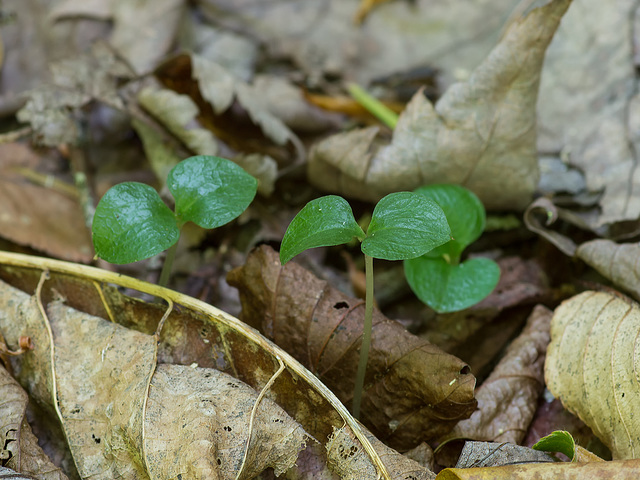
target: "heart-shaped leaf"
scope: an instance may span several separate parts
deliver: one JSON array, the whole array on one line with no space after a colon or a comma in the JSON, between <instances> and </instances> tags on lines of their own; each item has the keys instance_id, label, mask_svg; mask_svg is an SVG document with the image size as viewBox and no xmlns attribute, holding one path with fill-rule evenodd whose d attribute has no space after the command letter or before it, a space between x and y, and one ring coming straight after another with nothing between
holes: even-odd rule
<instances>
[{"instance_id":1,"label":"heart-shaped leaf","mask_svg":"<svg viewBox=\"0 0 640 480\"><path fill-rule=\"evenodd\" d=\"M428 257L438 257L447 254L453 264L457 264L463 250L480 236L485 227L486 216L483 204L473 192L459 185L451 184L439 184L420 187L414 191L434 201L442 208L448 221L453 239L449 242L428 253Z\"/></svg>"},{"instance_id":2,"label":"heart-shaped leaf","mask_svg":"<svg viewBox=\"0 0 640 480\"><path fill-rule=\"evenodd\" d=\"M208 156L193 156L177 164L169 173L167 184L176 201L176 213L179 219L184 222L191 221L204 228L211 229L224 225L239 216L248 206L255 196L257 189L257 180L232 161L218 157Z\"/></svg>"},{"instance_id":3,"label":"heart-shaped leaf","mask_svg":"<svg viewBox=\"0 0 640 480\"><path fill-rule=\"evenodd\" d=\"M366 237L361 246L362 250L365 254L375 258L390 260L400 260L417 257L451 240L451 232L442 208L433 201L420 194L409 192L396 192L388 195L381 199L375 207Z\"/></svg>"},{"instance_id":4,"label":"heart-shaped leaf","mask_svg":"<svg viewBox=\"0 0 640 480\"><path fill-rule=\"evenodd\" d=\"M280 260L283 265L300 253L310 248L338 245L349 242L354 236L360 238L365 236L364 232L355 220L351 207L342 197L330 195L310 201L295 217L290 224L282 240L280 252Z\"/></svg>"},{"instance_id":5,"label":"heart-shaped leaf","mask_svg":"<svg viewBox=\"0 0 640 480\"><path fill-rule=\"evenodd\" d=\"M111 263L122 264L141 260L156 255L176 243L179 237L179 229L173 212L166 206L153 188L145 184L134 182L127 182L116 185L108 190L97 205L92 227L94 248L98 256Z\"/></svg>"},{"instance_id":6,"label":"heart-shaped leaf","mask_svg":"<svg viewBox=\"0 0 640 480\"><path fill-rule=\"evenodd\" d=\"M499 280L500 270L497 264L490 259L480 258L469 259L458 265L453 265L441 258L430 258L425 256L404 261L405 275L410 286L419 299L440 313L462 310L478 302L490 294Z\"/></svg>"}]
</instances>

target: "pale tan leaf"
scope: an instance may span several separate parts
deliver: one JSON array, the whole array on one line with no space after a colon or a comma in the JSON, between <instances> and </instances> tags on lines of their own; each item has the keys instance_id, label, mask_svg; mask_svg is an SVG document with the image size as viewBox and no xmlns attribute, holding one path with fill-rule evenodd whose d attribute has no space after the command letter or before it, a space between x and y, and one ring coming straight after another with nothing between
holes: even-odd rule
<instances>
[{"instance_id":1,"label":"pale tan leaf","mask_svg":"<svg viewBox=\"0 0 640 480\"><path fill-rule=\"evenodd\" d=\"M271 195L275 188L275 182L277 178L277 172L278 166L276 161L271 156L254 153L252 154L235 156L232 160L239 165L248 173L255 177L258 181L258 193L267 197Z\"/></svg>"},{"instance_id":2,"label":"pale tan leaf","mask_svg":"<svg viewBox=\"0 0 640 480\"><path fill-rule=\"evenodd\" d=\"M249 428L252 410L258 394L246 384L218 370L176 365L159 365L152 380L146 412L144 450L147 455L147 464L152 478L175 478L182 474L186 478L209 478L234 479L242 464L250 432ZM273 467L276 475L280 475L295 463L298 453L304 446L306 434L295 421L270 400L264 398L258 407L252 428L251 442L242 478L252 478L268 467Z\"/></svg>"},{"instance_id":3,"label":"pale tan leaf","mask_svg":"<svg viewBox=\"0 0 640 480\"><path fill-rule=\"evenodd\" d=\"M376 199L391 191L410 190L427 183L453 183L462 184L477 194L488 209L524 209L530 200L538 181L538 161L536 143L536 105L540 72L546 48L571 0L554 0L547 5L531 12L523 19L512 23L500 42L466 82L452 85L434 107L421 93L416 94L397 124L392 143L376 152L369 162L369 154L359 157L357 170L366 168L367 173L360 185L344 168L337 165L334 159L340 153L320 148L310 157L309 180L320 188L360 197L367 200ZM336 187L348 182L341 179L336 182L334 177L336 167L349 177L349 187L343 191Z\"/></svg>"},{"instance_id":4,"label":"pale tan leaf","mask_svg":"<svg viewBox=\"0 0 640 480\"><path fill-rule=\"evenodd\" d=\"M506 442L490 442L466 441L455 468L492 467L517 463L553 463L554 460L546 453L522 446Z\"/></svg>"},{"instance_id":5,"label":"pale tan leaf","mask_svg":"<svg viewBox=\"0 0 640 480\"><path fill-rule=\"evenodd\" d=\"M640 404L640 385L637 373L640 368L637 352L640 347L640 310L637 304L607 293L587 291L566 300L554 312L551 327L551 342L548 349L545 367L545 380L550 391L561 400L565 407L580 417L611 450L614 459L633 458L640 455L640 417L636 414Z\"/></svg>"},{"instance_id":6,"label":"pale tan leaf","mask_svg":"<svg viewBox=\"0 0 640 480\"><path fill-rule=\"evenodd\" d=\"M523 331L509 346L504 356L489 376L476 391L476 397L478 401L478 408L469 419L461 420L443 440L460 438L499 442L520 443L526 434L528 426L537 408L537 400L544 387L544 365L545 353L549 340L549 329L552 313L546 307L538 305L532 312Z\"/></svg>"},{"instance_id":7,"label":"pale tan leaf","mask_svg":"<svg viewBox=\"0 0 640 480\"><path fill-rule=\"evenodd\" d=\"M596 239L582 244L577 248L576 256L588 264L619 287L633 295L636 300L640 300L640 245L636 243L621 244L605 239Z\"/></svg>"}]
</instances>

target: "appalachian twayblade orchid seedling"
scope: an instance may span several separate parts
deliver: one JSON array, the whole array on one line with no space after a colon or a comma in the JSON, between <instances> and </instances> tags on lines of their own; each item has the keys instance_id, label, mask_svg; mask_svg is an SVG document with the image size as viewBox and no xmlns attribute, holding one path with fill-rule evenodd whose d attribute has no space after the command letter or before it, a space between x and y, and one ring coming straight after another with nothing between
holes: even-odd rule
<instances>
[{"instance_id":1,"label":"appalachian twayblade orchid seedling","mask_svg":"<svg viewBox=\"0 0 640 480\"><path fill-rule=\"evenodd\" d=\"M181 230L188 220L208 230L224 225L239 216L251 203L257 191L257 180L232 161L214 156L193 156L179 163L168 173L167 186L175 200L175 211L171 211L151 186L136 182L125 182L111 187L97 205L92 227L93 241L97 256L111 263L122 264L143 260L169 248L158 283L163 286L167 285Z\"/></svg>"},{"instance_id":2,"label":"appalachian twayblade orchid seedling","mask_svg":"<svg viewBox=\"0 0 640 480\"><path fill-rule=\"evenodd\" d=\"M354 390L352 412L355 418L359 417L367 363L371 341L373 306L373 258L389 260L402 260L418 257L451 240L451 232L444 213L437 203L423 195L411 192L397 192L388 195L381 199L375 207L366 233L357 223L350 206L342 197L331 195L312 200L295 217L290 224L283 238L280 253L280 260L283 265L300 253L311 248L344 244L356 237L361 243L361 249L364 254L366 283L365 314L363 337Z\"/></svg>"}]
</instances>

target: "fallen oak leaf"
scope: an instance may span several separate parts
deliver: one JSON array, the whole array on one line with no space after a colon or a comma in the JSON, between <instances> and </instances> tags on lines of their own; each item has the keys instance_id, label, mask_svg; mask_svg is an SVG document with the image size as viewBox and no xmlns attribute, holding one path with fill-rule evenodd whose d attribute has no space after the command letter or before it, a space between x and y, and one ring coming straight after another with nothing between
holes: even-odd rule
<instances>
[{"instance_id":1,"label":"fallen oak leaf","mask_svg":"<svg viewBox=\"0 0 640 480\"><path fill-rule=\"evenodd\" d=\"M364 315L364 303L341 293L293 262L281 267L277 252L266 246L260 246L249 255L245 265L231 271L227 279L229 284L239 289L243 310L243 320L262 331L314 372L345 403L351 401ZM475 379L463 362L433 345L409 333L398 323L385 318L380 312L374 311L372 343L365 382L366 388L362 408L362 418L376 436L394 448L409 449L423 441L436 438L450 431L458 420L468 417L476 407L473 391Z\"/></svg>"},{"instance_id":2,"label":"fallen oak leaf","mask_svg":"<svg viewBox=\"0 0 640 480\"><path fill-rule=\"evenodd\" d=\"M536 140L536 106L540 74L545 52L564 13L569 6L571 0L554 0L545 6L532 11L523 19L512 23L498 45L473 73L468 82L456 84L449 88L434 106L418 91L398 121L391 144L376 151L367 138L360 140L361 130L341 135L338 144L351 144L352 148L367 152L351 159L346 166L343 150L332 148L332 137L315 146L310 154L308 176L310 182L319 188L366 200L376 200L389 192L414 189L421 185L435 183L452 183L464 185L478 195L487 209L524 209L537 186L539 173Z\"/></svg>"}]
</instances>

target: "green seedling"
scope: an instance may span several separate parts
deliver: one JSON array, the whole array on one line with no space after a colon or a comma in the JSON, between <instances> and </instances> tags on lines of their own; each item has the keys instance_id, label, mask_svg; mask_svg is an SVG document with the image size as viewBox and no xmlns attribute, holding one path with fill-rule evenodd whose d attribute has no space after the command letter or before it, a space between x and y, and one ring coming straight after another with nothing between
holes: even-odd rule
<instances>
[{"instance_id":1,"label":"green seedling","mask_svg":"<svg viewBox=\"0 0 640 480\"><path fill-rule=\"evenodd\" d=\"M143 260L169 248L158 284L167 285L182 226L190 221L206 229L211 229L224 225L239 216L248 206L256 195L257 180L234 163L226 159L210 156L194 156L179 163L168 173L167 186L175 200L175 211L171 211L151 186L136 182L126 182L111 187L97 205L92 227L93 241L97 256L111 263L122 264Z\"/></svg>"},{"instance_id":2,"label":"green seedling","mask_svg":"<svg viewBox=\"0 0 640 480\"><path fill-rule=\"evenodd\" d=\"M396 192L388 195L381 199L375 207L366 234L356 221L350 206L341 196L326 196L311 201L298 213L289 226L283 238L280 253L280 260L283 265L300 253L310 248L345 244L355 237L361 242L361 249L364 254L366 283L364 332L354 390L352 414L359 418L362 394L371 340L373 305L373 258L389 260L401 260L417 257L449 241L451 237L449 225L443 211L436 203L425 196L411 192Z\"/></svg>"},{"instance_id":3,"label":"green seedling","mask_svg":"<svg viewBox=\"0 0 640 480\"><path fill-rule=\"evenodd\" d=\"M415 192L432 200L441 206L449 222L453 239L447 243L419 257L405 260L404 265L406 279L418 298L438 312L451 312L464 309L477 303L489 295L495 287L500 277L500 268L494 261L484 258L473 258L460 263L461 255L464 249L481 235L486 221L485 209L478 197L467 189L458 185L431 185L418 188Z\"/></svg>"}]
</instances>

